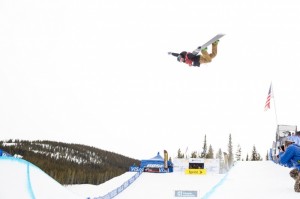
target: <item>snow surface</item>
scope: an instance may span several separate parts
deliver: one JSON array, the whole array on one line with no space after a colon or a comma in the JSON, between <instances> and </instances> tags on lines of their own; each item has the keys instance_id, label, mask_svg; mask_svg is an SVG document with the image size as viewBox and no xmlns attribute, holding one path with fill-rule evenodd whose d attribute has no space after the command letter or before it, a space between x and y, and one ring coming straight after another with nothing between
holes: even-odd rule
<instances>
[{"instance_id":1,"label":"snow surface","mask_svg":"<svg viewBox=\"0 0 300 199\"><path fill-rule=\"evenodd\" d=\"M0 160L0 175L1 179L0 186L1 187L0 196L1 199L10 199L14 198L23 199L31 199L35 198L37 199L70 198L77 199L82 198L68 190L40 169L32 164L22 159L1 157Z\"/></svg>"},{"instance_id":2,"label":"snow surface","mask_svg":"<svg viewBox=\"0 0 300 199\"><path fill-rule=\"evenodd\" d=\"M294 180L288 176L290 169L276 164L270 161L258 161L254 162L248 161L246 162L239 162L226 174L210 174L198 176L194 175L187 175L177 172L164 174L152 173L144 173L125 190L115 197L117 199L124 199L141 198L145 199L162 198L175 198L175 190L182 190L197 191L198 198L209 199L230 198L257 199L278 198L298 199L300 194L293 191ZM118 187L134 175L135 173L131 172L127 172L100 185L76 185L62 186L37 167L21 159L11 158L0 158L0 173L1 179L0 184L1 188L0 199L23 198L21 199L34 198L40 199L67 198L73 199L80 198L92 198L102 196Z\"/></svg>"}]
</instances>

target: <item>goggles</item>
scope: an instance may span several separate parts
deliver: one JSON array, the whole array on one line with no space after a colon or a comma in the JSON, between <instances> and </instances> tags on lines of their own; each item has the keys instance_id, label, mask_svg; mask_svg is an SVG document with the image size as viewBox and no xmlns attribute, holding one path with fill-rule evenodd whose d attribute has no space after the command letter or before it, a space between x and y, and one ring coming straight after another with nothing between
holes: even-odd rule
<instances>
[{"instance_id":1,"label":"goggles","mask_svg":"<svg viewBox=\"0 0 300 199\"><path fill-rule=\"evenodd\" d=\"M177 61L180 62L184 62L184 58L180 55L177 56Z\"/></svg>"}]
</instances>

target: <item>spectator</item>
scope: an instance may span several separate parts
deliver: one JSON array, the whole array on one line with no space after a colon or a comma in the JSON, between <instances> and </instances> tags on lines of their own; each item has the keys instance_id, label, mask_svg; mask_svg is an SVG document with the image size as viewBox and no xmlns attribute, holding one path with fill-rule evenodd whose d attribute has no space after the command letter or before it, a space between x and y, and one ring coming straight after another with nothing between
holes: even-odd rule
<instances>
[{"instance_id":1,"label":"spectator","mask_svg":"<svg viewBox=\"0 0 300 199\"><path fill-rule=\"evenodd\" d=\"M300 132L298 131L295 136L294 132L291 136L289 136L288 135L287 140L291 141L300 146L300 134L299 136Z\"/></svg>"},{"instance_id":2,"label":"spectator","mask_svg":"<svg viewBox=\"0 0 300 199\"><path fill-rule=\"evenodd\" d=\"M291 167L295 168L294 169L290 171L290 175L294 180L295 178L295 183L294 188L295 192L300 192L300 146L296 145L293 141L288 140L286 141L285 142L284 148L284 152L282 151L280 152L279 157L279 163L285 166Z\"/></svg>"},{"instance_id":3,"label":"spectator","mask_svg":"<svg viewBox=\"0 0 300 199\"><path fill-rule=\"evenodd\" d=\"M299 145L300 147L300 131L298 131L295 133L294 140L295 144Z\"/></svg>"}]
</instances>

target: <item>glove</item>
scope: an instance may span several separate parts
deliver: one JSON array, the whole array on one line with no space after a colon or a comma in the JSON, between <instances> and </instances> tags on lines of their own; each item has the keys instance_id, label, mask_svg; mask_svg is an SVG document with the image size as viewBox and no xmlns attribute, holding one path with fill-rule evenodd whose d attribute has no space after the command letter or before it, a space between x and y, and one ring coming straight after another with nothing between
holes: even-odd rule
<instances>
[{"instance_id":1,"label":"glove","mask_svg":"<svg viewBox=\"0 0 300 199\"><path fill-rule=\"evenodd\" d=\"M172 52L168 52L168 55L172 55Z\"/></svg>"}]
</instances>

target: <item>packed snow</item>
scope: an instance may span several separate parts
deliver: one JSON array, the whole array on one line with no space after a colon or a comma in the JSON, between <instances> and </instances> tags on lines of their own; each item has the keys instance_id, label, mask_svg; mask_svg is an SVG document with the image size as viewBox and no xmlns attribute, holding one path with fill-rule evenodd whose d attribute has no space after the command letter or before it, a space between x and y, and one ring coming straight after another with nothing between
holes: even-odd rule
<instances>
[{"instance_id":1,"label":"packed snow","mask_svg":"<svg viewBox=\"0 0 300 199\"><path fill-rule=\"evenodd\" d=\"M224 174L188 175L181 172L167 173L143 173L130 185L118 195L114 198L119 199L126 199L141 198L145 199L162 198L185 198L183 197L175 197L175 191L193 191L197 193L197 197L188 197L191 198L215 199L223 198L266 199L270 198L275 199L283 199L281 198L295 199L300 197L300 193L295 193L293 187L294 181L289 175L290 169L276 164L271 161L243 161L236 163L228 173ZM74 199L78 198L98 198L117 188L133 176L136 172L127 172L104 183L99 185L90 185L86 184L80 185L71 185L65 186L61 185L36 166L24 160L16 158L6 158L0 158L0 172L1 180L0 184L1 188L0 197L2 199L20 198L24 199L31 198L41 199L66 198Z\"/></svg>"}]
</instances>

